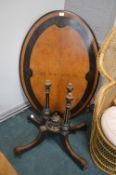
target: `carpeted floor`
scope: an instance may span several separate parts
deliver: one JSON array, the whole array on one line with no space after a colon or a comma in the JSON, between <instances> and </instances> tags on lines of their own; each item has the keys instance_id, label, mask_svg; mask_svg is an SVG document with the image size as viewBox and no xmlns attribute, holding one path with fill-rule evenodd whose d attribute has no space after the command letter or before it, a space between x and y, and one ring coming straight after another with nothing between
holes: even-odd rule
<instances>
[{"instance_id":1,"label":"carpeted floor","mask_svg":"<svg viewBox=\"0 0 116 175\"><path fill-rule=\"evenodd\" d=\"M36 113L30 108L21 113L14 117L0 124L0 151L2 151L6 156L14 167L18 173L20 175L65 175L63 174L70 175L105 175L105 173L98 169L94 164L91 159L89 152L89 141L91 124L92 116L90 113L85 113L81 114L79 118L73 120L72 123L76 123L81 121L82 120L86 121L89 127L86 131L80 131L76 134L70 135L70 139L72 144L72 146L76 152L77 152L87 160L89 165L88 169L84 170L85 171L80 170L76 164L71 160L62 148L60 144L60 140L58 137L52 136L47 136L46 138L41 144L20 156L21 157L16 157L13 153L13 151L14 147L27 143L34 139L35 137L38 133L38 129L32 124L28 122L27 121L27 115L28 115L34 112L37 117L37 113Z\"/></svg>"}]
</instances>

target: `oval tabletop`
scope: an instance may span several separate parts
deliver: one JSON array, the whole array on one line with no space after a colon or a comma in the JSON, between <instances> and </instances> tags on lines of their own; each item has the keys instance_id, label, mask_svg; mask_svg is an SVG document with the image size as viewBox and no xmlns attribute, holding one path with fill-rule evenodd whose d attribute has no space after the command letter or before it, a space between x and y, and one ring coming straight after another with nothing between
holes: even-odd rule
<instances>
[{"instance_id":1,"label":"oval tabletop","mask_svg":"<svg viewBox=\"0 0 116 175\"><path fill-rule=\"evenodd\" d=\"M54 11L47 14L42 17L32 26L27 35L24 41L21 52L20 61L20 76L23 88L26 95L28 99L32 105L40 114L43 109L45 102L45 80L50 80L52 85L51 84L50 97L50 107L52 112L58 111L62 114L65 110L66 92L67 92L66 88L68 83L72 83L74 88L73 93L73 98L72 105L71 116L74 117L86 107L90 101L95 91L97 85L98 79L98 73L96 65L96 55L98 50L96 41L94 36L92 32L86 23L78 16L70 12L64 11Z\"/></svg>"}]
</instances>

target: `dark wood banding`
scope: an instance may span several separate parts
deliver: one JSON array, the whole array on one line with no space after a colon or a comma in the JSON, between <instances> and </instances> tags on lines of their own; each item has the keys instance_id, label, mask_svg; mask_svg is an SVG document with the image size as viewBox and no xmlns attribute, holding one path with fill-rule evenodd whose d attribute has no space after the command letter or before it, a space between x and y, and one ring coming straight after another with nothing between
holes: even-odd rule
<instances>
[{"instance_id":1,"label":"dark wood banding","mask_svg":"<svg viewBox=\"0 0 116 175\"><path fill-rule=\"evenodd\" d=\"M70 12L64 11L54 11L45 15L36 22L29 31L24 41L21 52L20 59L20 75L22 86L27 97L30 102L35 109L40 113L43 109L45 101L45 92L44 83L46 79L50 80L52 84L51 86L50 99L50 107L52 112L58 111L62 114L65 110L65 106L66 88L68 83L70 82L73 84L74 88L73 94L74 98L72 105L71 116L74 117L86 107L90 101L95 91L97 85L98 79L98 74L96 62L96 56L98 49L97 45L96 40L91 30L85 22L78 16ZM64 17L59 15L60 12L64 13Z\"/></svg>"}]
</instances>

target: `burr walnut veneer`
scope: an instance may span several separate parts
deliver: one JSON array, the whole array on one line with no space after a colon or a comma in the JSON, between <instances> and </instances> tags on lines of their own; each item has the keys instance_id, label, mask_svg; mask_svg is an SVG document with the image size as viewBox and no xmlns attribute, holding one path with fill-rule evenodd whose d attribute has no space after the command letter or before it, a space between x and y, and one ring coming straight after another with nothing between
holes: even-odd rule
<instances>
[{"instance_id":1,"label":"burr walnut veneer","mask_svg":"<svg viewBox=\"0 0 116 175\"><path fill-rule=\"evenodd\" d=\"M74 152L71 146L68 138L70 133L73 133L83 128L86 128L86 124L83 122L75 126L71 126L69 121L72 117L76 117L78 113L82 111L86 107L90 101L95 91L98 79L98 72L96 68L96 62L97 46L95 38L87 24L78 16L70 12L64 11L55 11L47 14L38 20L32 27L28 33L24 41L21 52L20 61L20 75L22 86L27 97L32 105L38 112L42 114L43 121L39 121L33 114L29 116L29 120L33 123L38 127L40 131L36 139L32 143L22 146L16 147L15 152L18 154L30 149L41 142L46 133L59 134L63 144L68 153L71 157L81 168L86 168L88 163L84 159ZM73 96L71 95L73 90Z\"/></svg>"},{"instance_id":2,"label":"burr walnut veneer","mask_svg":"<svg viewBox=\"0 0 116 175\"><path fill-rule=\"evenodd\" d=\"M73 94L74 98L72 104L71 116L75 116L85 108L90 101L96 88L98 77L98 72L96 68L96 60L97 46L96 41L90 29L86 23L78 16L69 12L63 11L55 11L50 13L49 13L38 20L32 27L28 33L25 39L22 47L20 63L20 75L23 88L25 93L33 107L40 113L43 109L45 96L44 89L44 82L47 78L52 82L50 98L50 107L52 112L57 111L63 113L65 110L65 106L66 86L70 81L73 85L74 89Z\"/></svg>"}]
</instances>

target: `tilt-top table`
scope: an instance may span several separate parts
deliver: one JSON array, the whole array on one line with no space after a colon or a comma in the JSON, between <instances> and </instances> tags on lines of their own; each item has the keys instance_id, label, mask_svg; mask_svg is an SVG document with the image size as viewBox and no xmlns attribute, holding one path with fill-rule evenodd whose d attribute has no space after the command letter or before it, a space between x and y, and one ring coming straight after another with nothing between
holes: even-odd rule
<instances>
[{"instance_id":1,"label":"tilt-top table","mask_svg":"<svg viewBox=\"0 0 116 175\"><path fill-rule=\"evenodd\" d=\"M86 123L81 123L78 125L72 127L69 122L71 118L75 117L86 108L94 94L97 85L98 79L98 73L96 63L96 56L98 49L96 41L94 36L91 30L83 19L76 15L70 12L66 11L62 11L58 10L49 13L40 18L31 28L28 33L24 41L21 52L20 59L20 77L23 89L27 97L33 108L35 108L38 113L42 115L44 121L40 121L32 114L27 118L40 129L39 133L36 139L31 143L23 146L15 147L15 153L18 154L22 153L39 144L44 137L47 132L60 135L64 147L76 163L82 168L87 168L87 162L81 157L74 152L69 142L68 137L70 133L74 133L79 130L86 127Z\"/></svg>"}]
</instances>

